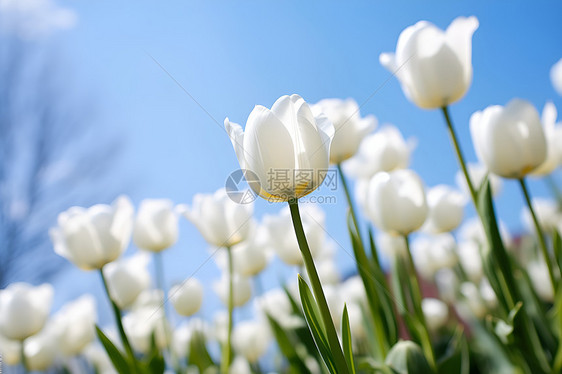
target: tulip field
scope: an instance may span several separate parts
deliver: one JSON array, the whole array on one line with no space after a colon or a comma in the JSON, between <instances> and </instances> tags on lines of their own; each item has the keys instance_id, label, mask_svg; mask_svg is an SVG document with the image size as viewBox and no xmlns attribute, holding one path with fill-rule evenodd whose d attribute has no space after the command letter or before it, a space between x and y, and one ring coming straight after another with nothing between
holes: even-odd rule
<instances>
[{"instance_id":1,"label":"tulip field","mask_svg":"<svg viewBox=\"0 0 562 374\"><path fill-rule=\"evenodd\" d=\"M120 195L112 203L70 208L60 213L49 231L53 251L72 266L94 275L105 292L103 302L111 306L109 322L101 324L97 317L97 299L86 292L57 310L51 308L56 287L15 281L0 291L0 373L199 374L339 374L562 373L562 188L553 177L562 164L562 127L552 100L540 109L526 99L515 97L500 105L474 108L468 124L477 163L467 163L452 108L465 97L473 82L472 45L481 21L474 16L458 16L443 30L426 20L407 26L395 38L395 52L380 51L379 63L397 80L412 110L435 111L443 120L430 131L445 131L458 166L456 185L426 186L422 175L410 167L413 143L405 138L399 126L378 124L354 99L325 98L314 103L291 91L272 102L257 102L246 118L225 117L224 128L240 170L230 177L245 178L243 183L228 182L214 191L195 194L187 205L167 199L144 199L136 206L128 196ZM168 288L164 255L179 241L181 223L192 225L206 242L222 275L211 286L222 305L211 313L200 313L207 288L196 274ZM326 229L326 213L319 200L332 182L345 203L345 233L353 261L352 273L342 277ZM505 179L515 181L525 206L522 215L529 234L511 233L504 226L495 201ZM299 274L262 289L256 286L275 258ZM530 180L547 180L552 188L552 198L534 198L528 184ZM562 58L549 71L536 71L536 75L550 75L555 90L562 96ZM253 207L269 203L277 212L258 217ZM233 316L240 307L252 311L240 319ZM476 212L472 218L464 214L468 208Z\"/></svg>"}]
</instances>

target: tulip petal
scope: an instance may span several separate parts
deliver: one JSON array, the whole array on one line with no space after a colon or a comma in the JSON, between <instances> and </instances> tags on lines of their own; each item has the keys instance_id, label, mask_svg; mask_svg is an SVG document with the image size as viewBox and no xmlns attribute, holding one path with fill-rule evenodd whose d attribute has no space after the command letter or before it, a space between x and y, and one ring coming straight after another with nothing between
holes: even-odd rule
<instances>
[{"instance_id":1,"label":"tulip petal","mask_svg":"<svg viewBox=\"0 0 562 374\"><path fill-rule=\"evenodd\" d=\"M229 121L228 116L224 121L224 125L227 132L229 136L235 151L235 153L239 162L241 169L246 169L246 160L245 162L246 155L244 149L244 132L239 124Z\"/></svg>"}]
</instances>

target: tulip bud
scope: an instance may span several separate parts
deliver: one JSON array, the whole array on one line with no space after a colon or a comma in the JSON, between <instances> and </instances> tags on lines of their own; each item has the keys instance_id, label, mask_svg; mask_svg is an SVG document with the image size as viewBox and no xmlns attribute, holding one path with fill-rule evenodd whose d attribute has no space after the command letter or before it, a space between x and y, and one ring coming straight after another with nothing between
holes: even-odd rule
<instances>
[{"instance_id":1,"label":"tulip bud","mask_svg":"<svg viewBox=\"0 0 562 374\"><path fill-rule=\"evenodd\" d=\"M108 286L111 299L122 309L128 309L135 301L141 292L145 290L150 286L151 278L147 266L150 261L150 256L146 253L141 252L127 258L106 265L103 270Z\"/></svg>"},{"instance_id":2,"label":"tulip bud","mask_svg":"<svg viewBox=\"0 0 562 374\"><path fill-rule=\"evenodd\" d=\"M247 121L245 133L239 124L230 122L227 117L224 123L233 145L241 168L252 171L259 180L259 186L250 184L257 194L270 201L287 201L291 199L297 199L310 193L320 186L323 181L329 166L330 146L334 133L334 127L325 116L314 117L309 105L298 95L280 97L270 109L259 105L254 108Z\"/></svg>"},{"instance_id":3,"label":"tulip bud","mask_svg":"<svg viewBox=\"0 0 562 374\"><path fill-rule=\"evenodd\" d=\"M374 224L384 231L394 234L403 235L407 235L420 228L426 219L428 210L424 188L421 180L417 174L411 170L397 170L389 173L385 172L378 173L370 180L367 202L368 213Z\"/></svg>"},{"instance_id":4,"label":"tulip bud","mask_svg":"<svg viewBox=\"0 0 562 374\"><path fill-rule=\"evenodd\" d=\"M479 244L474 241L463 241L458 244L457 248L457 252L459 259L461 265L468 278L472 281L476 283L481 279L483 275L482 262L482 257L481 259Z\"/></svg>"},{"instance_id":5,"label":"tulip bud","mask_svg":"<svg viewBox=\"0 0 562 374\"><path fill-rule=\"evenodd\" d=\"M311 107L313 114L317 117L324 114L334 126L335 131L330 150L330 162L333 164L338 164L352 157L357 151L361 142L366 135L375 129L377 122L376 118L371 115L361 119L359 112L360 109L355 100L351 99L344 100L338 99L324 99L315 104Z\"/></svg>"},{"instance_id":6,"label":"tulip bud","mask_svg":"<svg viewBox=\"0 0 562 374\"><path fill-rule=\"evenodd\" d=\"M550 76L553 87L554 87L558 94L562 96L562 59L559 60L553 65L550 71Z\"/></svg>"},{"instance_id":7,"label":"tulip bud","mask_svg":"<svg viewBox=\"0 0 562 374\"><path fill-rule=\"evenodd\" d=\"M297 315L293 313L292 305L286 293L283 289L277 288L268 291L259 297L255 299L254 308L258 314L266 319L266 316L270 316L285 329L294 329L298 327L302 327L305 321Z\"/></svg>"},{"instance_id":8,"label":"tulip bud","mask_svg":"<svg viewBox=\"0 0 562 374\"><path fill-rule=\"evenodd\" d=\"M385 125L376 132L365 137L360 146L356 155L344 163L344 170L352 176L358 178L370 178L375 174L381 171L389 172L394 170L408 168L411 153L415 147L415 142L413 139L405 140L399 129L391 125Z\"/></svg>"},{"instance_id":9,"label":"tulip bud","mask_svg":"<svg viewBox=\"0 0 562 374\"><path fill-rule=\"evenodd\" d=\"M252 277L262 272L268 266L272 253L268 250L271 240L267 228L259 227L256 231L256 235L252 238L235 246L232 248L233 264L234 271L245 277ZM225 260L223 265L227 265Z\"/></svg>"},{"instance_id":10,"label":"tulip bud","mask_svg":"<svg viewBox=\"0 0 562 374\"><path fill-rule=\"evenodd\" d=\"M200 233L209 244L219 247L229 247L237 244L247 239L253 226L252 214L253 212L253 204L239 204L233 201L228 197L224 188L221 188L213 194L196 194L193 200L193 205L191 208L186 205L182 205L178 206L178 210L192 223L196 226Z\"/></svg>"},{"instance_id":11,"label":"tulip bud","mask_svg":"<svg viewBox=\"0 0 562 374\"><path fill-rule=\"evenodd\" d=\"M178 236L178 219L171 201L166 199L147 199L142 201L134 224L133 239L134 244L139 248L155 252L159 252L170 247L176 243Z\"/></svg>"},{"instance_id":12,"label":"tulip bud","mask_svg":"<svg viewBox=\"0 0 562 374\"><path fill-rule=\"evenodd\" d=\"M447 321L448 317L448 308L446 304L442 301L438 299L432 298L424 298L422 301L422 308L429 330L435 331L439 329L445 325Z\"/></svg>"},{"instance_id":13,"label":"tulip bud","mask_svg":"<svg viewBox=\"0 0 562 374\"><path fill-rule=\"evenodd\" d=\"M194 278L190 278L178 285L173 286L170 290L169 294L170 294L171 301L177 313L183 316L190 316L196 313L201 307L203 296L203 288L200 282Z\"/></svg>"},{"instance_id":14,"label":"tulip bud","mask_svg":"<svg viewBox=\"0 0 562 374\"><path fill-rule=\"evenodd\" d=\"M87 209L79 207L73 207L58 215L58 227L53 228L49 231L56 253L70 261L83 270L101 269L105 264L113 261L119 257L129 244L133 222L133 206L127 197L121 196L114 201L112 205L95 205Z\"/></svg>"},{"instance_id":15,"label":"tulip bud","mask_svg":"<svg viewBox=\"0 0 562 374\"><path fill-rule=\"evenodd\" d=\"M250 280L248 278L240 276L239 274L232 274L233 292L233 301L234 307L239 307L245 304L250 300L252 292ZM223 303L224 305L228 305L229 289L229 278L227 273L224 273L219 281L214 283L213 287L215 291Z\"/></svg>"},{"instance_id":16,"label":"tulip bud","mask_svg":"<svg viewBox=\"0 0 562 374\"><path fill-rule=\"evenodd\" d=\"M271 340L271 336L268 325L261 321L244 321L237 323L232 334L232 344L235 351L240 355L247 359L251 363L258 361L261 356L265 353Z\"/></svg>"},{"instance_id":17,"label":"tulip bud","mask_svg":"<svg viewBox=\"0 0 562 374\"><path fill-rule=\"evenodd\" d=\"M551 173L562 164L562 147L559 145L562 144L562 123L556 123L557 117L557 112L556 108L552 102L547 102L543 110L541 120L543 124L547 145L547 155L545 161L530 174L540 177Z\"/></svg>"},{"instance_id":18,"label":"tulip bud","mask_svg":"<svg viewBox=\"0 0 562 374\"><path fill-rule=\"evenodd\" d=\"M542 164L546 158L546 141L538 113L530 102L519 99L513 99L504 107L498 105L489 107L482 111L475 112L470 119L470 129L475 149L480 161L485 164L490 171L505 178L522 178Z\"/></svg>"},{"instance_id":19,"label":"tulip bud","mask_svg":"<svg viewBox=\"0 0 562 374\"><path fill-rule=\"evenodd\" d=\"M429 209L429 213L426 221L424 225L424 230L431 233L438 234L453 231L462 221L464 213L464 208L466 200L463 195L459 192L446 185L439 185L430 189L427 194L427 201Z\"/></svg>"},{"instance_id":20,"label":"tulip bud","mask_svg":"<svg viewBox=\"0 0 562 374\"><path fill-rule=\"evenodd\" d=\"M51 306L53 295L53 287L49 284L43 284L37 287L34 287L26 283L12 283L7 287L0 291L0 334L8 339L22 341L27 338L38 333L43 327L48 317Z\"/></svg>"},{"instance_id":21,"label":"tulip bud","mask_svg":"<svg viewBox=\"0 0 562 374\"><path fill-rule=\"evenodd\" d=\"M426 21L421 21L407 28L400 34L396 48L396 53L384 53L380 55L380 63L398 78L406 97L420 107L426 109L434 109L449 105L459 100L464 96L472 81L472 35L479 25L478 20L473 16L468 18L462 17L456 18L445 31Z\"/></svg>"},{"instance_id":22,"label":"tulip bud","mask_svg":"<svg viewBox=\"0 0 562 374\"><path fill-rule=\"evenodd\" d=\"M84 295L78 299L65 305L53 318L53 322L59 331L60 335L59 343L61 352L67 356L74 356L80 354L86 346L96 339L95 327L96 319L96 309L95 300L92 295Z\"/></svg>"},{"instance_id":23,"label":"tulip bud","mask_svg":"<svg viewBox=\"0 0 562 374\"><path fill-rule=\"evenodd\" d=\"M229 368L228 373L231 374L252 374L252 370L249 363L244 357L240 356L236 356L232 362Z\"/></svg>"}]
</instances>

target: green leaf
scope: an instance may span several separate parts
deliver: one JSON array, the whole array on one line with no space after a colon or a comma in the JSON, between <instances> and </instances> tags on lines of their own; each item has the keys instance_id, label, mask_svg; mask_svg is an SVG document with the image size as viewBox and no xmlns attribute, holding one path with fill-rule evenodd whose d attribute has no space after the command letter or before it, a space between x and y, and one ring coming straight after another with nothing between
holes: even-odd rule
<instances>
[{"instance_id":1,"label":"green leaf","mask_svg":"<svg viewBox=\"0 0 562 374\"><path fill-rule=\"evenodd\" d=\"M319 311L312 294L308 286L302 277L299 275L298 279L299 283L299 290L304 314L311 333L320 354L330 373L337 374L336 365L335 361L330 349L321 317Z\"/></svg>"},{"instance_id":2,"label":"green leaf","mask_svg":"<svg viewBox=\"0 0 562 374\"><path fill-rule=\"evenodd\" d=\"M283 329L275 319L268 315L267 316L272 330L282 354L286 357L291 367L295 369L299 373L306 374L310 372L306 365L300 357L295 347L297 343L292 339L289 336Z\"/></svg>"},{"instance_id":3,"label":"green leaf","mask_svg":"<svg viewBox=\"0 0 562 374\"><path fill-rule=\"evenodd\" d=\"M438 360L438 374L445 374L454 373L463 374L469 374L470 366L470 360L468 344L462 328L460 326L455 332L448 345L445 354Z\"/></svg>"},{"instance_id":4,"label":"green leaf","mask_svg":"<svg viewBox=\"0 0 562 374\"><path fill-rule=\"evenodd\" d=\"M165 361L157 345L156 340L155 331L153 331L151 335L151 341L150 339L151 347L150 353L147 356L143 361L143 365L147 372L151 374L163 374L165 371Z\"/></svg>"},{"instance_id":5,"label":"green leaf","mask_svg":"<svg viewBox=\"0 0 562 374\"><path fill-rule=\"evenodd\" d=\"M96 331L97 335L105 349L116 371L120 374L130 374L135 369L130 366L125 358L119 350L103 332L96 324Z\"/></svg>"},{"instance_id":6,"label":"green leaf","mask_svg":"<svg viewBox=\"0 0 562 374\"><path fill-rule=\"evenodd\" d=\"M188 361L189 365L195 365L200 370L198 371L202 373L210 367L215 366L215 364L212 359L208 351L206 346L206 342L204 334L199 331L194 331L191 339L189 345L189 350Z\"/></svg>"},{"instance_id":7,"label":"green leaf","mask_svg":"<svg viewBox=\"0 0 562 374\"><path fill-rule=\"evenodd\" d=\"M353 355L352 348L352 342L351 331L349 322L349 318L347 310L347 307L344 303L344 307L342 319L342 336L343 350L347 365L351 373L355 374L355 368Z\"/></svg>"}]
</instances>

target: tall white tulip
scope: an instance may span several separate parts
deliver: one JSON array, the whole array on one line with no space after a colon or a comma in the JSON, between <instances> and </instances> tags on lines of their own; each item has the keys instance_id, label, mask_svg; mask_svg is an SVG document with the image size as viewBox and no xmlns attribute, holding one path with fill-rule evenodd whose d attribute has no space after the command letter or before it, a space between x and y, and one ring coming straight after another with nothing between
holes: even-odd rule
<instances>
[{"instance_id":1,"label":"tall white tulip","mask_svg":"<svg viewBox=\"0 0 562 374\"><path fill-rule=\"evenodd\" d=\"M313 114L317 117L323 114L330 120L334 126L335 131L330 150L330 162L333 164L338 164L352 157L357 151L361 142L367 134L374 130L377 124L376 118L372 115L361 118L359 111L360 109L355 100L350 98L345 100L337 99L324 99L315 104L311 107Z\"/></svg>"},{"instance_id":2,"label":"tall white tulip","mask_svg":"<svg viewBox=\"0 0 562 374\"><path fill-rule=\"evenodd\" d=\"M432 280L437 271L444 268L452 268L458 261L456 251L456 243L453 236L447 232L443 234L428 236L418 236L412 243L412 252L416 268L423 277L429 280Z\"/></svg>"},{"instance_id":3,"label":"tall white tulip","mask_svg":"<svg viewBox=\"0 0 562 374\"><path fill-rule=\"evenodd\" d=\"M96 339L95 326L97 317L95 300L92 295L84 295L78 299L65 305L53 318L53 322L59 330L60 335L59 346L62 353L67 356L72 356L80 354L86 346Z\"/></svg>"},{"instance_id":4,"label":"tall white tulip","mask_svg":"<svg viewBox=\"0 0 562 374\"><path fill-rule=\"evenodd\" d=\"M551 81L553 85L558 94L562 96L562 58L556 62L552 67L550 71L550 75Z\"/></svg>"},{"instance_id":5,"label":"tall white tulip","mask_svg":"<svg viewBox=\"0 0 562 374\"><path fill-rule=\"evenodd\" d=\"M547 145L547 156L545 161L531 173L534 176L538 176L540 177L549 174L562 164L562 122L557 122L557 110L554 104L549 101L544 106L541 119L543 124Z\"/></svg>"},{"instance_id":6,"label":"tall white tulip","mask_svg":"<svg viewBox=\"0 0 562 374\"><path fill-rule=\"evenodd\" d=\"M127 197L121 196L110 205L95 205L87 209L79 207L73 207L58 215L58 227L50 229L50 234L56 253L67 259L83 270L101 269L105 264L113 261L120 256L129 244L133 223L133 206Z\"/></svg>"},{"instance_id":7,"label":"tall white tulip","mask_svg":"<svg viewBox=\"0 0 562 374\"><path fill-rule=\"evenodd\" d=\"M522 178L542 164L546 158L546 150L547 144L539 116L537 111L532 104L527 101L519 99L513 99L504 107L497 105L489 107L482 111L475 112L470 119L470 129L475 149L480 161L485 164L490 171L505 178Z\"/></svg>"},{"instance_id":8,"label":"tall white tulip","mask_svg":"<svg viewBox=\"0 0 562 374\"><path fill-rule=\"evenodd\" d=\"M203 298L203 286L196 278L190 278L178 285L176 285L171 288L169 293L172 304L177 313L183 316L190 316L196 313L200 309Z\"/></svg>"},{"instance_id":9,"label":"tall white tulip","mask_svg":"<svg viewBox=\"0 0 562 374\"><path fill-rule=\"evenodd\" d=\"M330 147L334 133L334 125L324 116L314 117L309 105L298 95L281 96L273 105L271 109L259 105L254 108L247 121L245 131L238 124L231 122L226 118L224 122L242 169L248 169L258 177L260 186L249 185L262 197L271 201L287 201L307 195L319 187L323 181L329 166Z\"/></svg>"},{"instance_id":10,"label":"tall white tulip","mask_svg":"<svg viewBox=\"0 0 562 374\"><path fill-rule=\"evenodd\" d=\"M24 354L26 358L26 369L33 371L45 371L51 367L59 354L60 340L60 332L57 326L49 321L42 331L28 338L24 343Z\"/></svg>"},{"instance_id":11,"label":"tall white tulip","mask_svg":"<svg viewBox=\"0 0 562 374\"><path fill-rule=\"evenodd\" d=\"M22 341L29 337L38 333L43 327L49 315L54 291L50 284L44 284L34 287L26 283L12 283L2 290L0 290L0 334L9 339L14 340Z\"/></svg>"},{"instance_id":12,"label":"tall white tulip","mask_svg":"<svg viewBox=\"0 0 562 374\"><path fill-rule=\"evenodd\" d=\"M134 255L106 265L103 270L104 274L106 278L111 298L121 309L128 309L135 301L141 292L147 289L150 285L151 281L151 277L147 267L150 261L150 257L147 253L141 252Z\"/></svg>"},{"instance_id":13,"label":"tall white tulip","mask_svg":"<svg viewBox=\"0 0 562 374\"><path fill-rule=\"evenodd\" d=\"M178 218L171 200L165 199L146 199L141 202L134 225L133 236L133 242L137 247L154 252L159 252L170 247L176 243L178 236Z\"/></svg>"},{"instance_id":14,"label":"tall white tulip","mask_svg":"<svg viewBox=\"0 0 562 374\"><path fill-rule=\"evenodd\" d=\"M423 228L428 232L436 234L448 232L453 230L459 226L462 221L464 213L464 208L466 201L465 197L461 193L446 185L438 185L428 190L427 195L427 201L429 209L429 213Z\"/></svg>"},{"instance_id":15,"label":"tall white tulip","mask_svg":"<svg viewBox=\"0 0 562 374\"><path fill-rule=\"evenodd\" d=\"M374 224L384 231L395 234L406 235L420 228L426 219L428 212L428 208L423 183L417 174L411 170L404 169L391 172L379 172L371 179L368 192L367 203L367 207L368 213Z\"/></svg>"},{"instance_id":16,"label":"tall white tulip","mask_svg":"<svg viewBox=\"0 0 562 374\"><path fill-rule=\"evenodd\" d=\"M221 188L213 194L195 194L192 207L185 205L178 206L178 210L192 223L196 226L200 233L209 244L219 247L230 247L239 243L247 239L250 235L253 224L252 216L253 210L253 204L239 204L233 201L228 197L224 188Z\"/></svg>"},{"instance_id":17,"label":"tall white tulip","mask_svg":"<svg viewBox=\"0 0 562 374\"><path fill-rule=\"evenodd\" d=\"M445 31L426 21L421 21L403 30L399 37L395 53L384 53L380 55L380 63L391 72L396 74L400 82L405 95L418 106L427 109L433 109L446 106L459 100L464 96L472 81L472 36L479 25L477 18L473 17L459 17L454 20Z\"/></svg>"}]
</instances>

